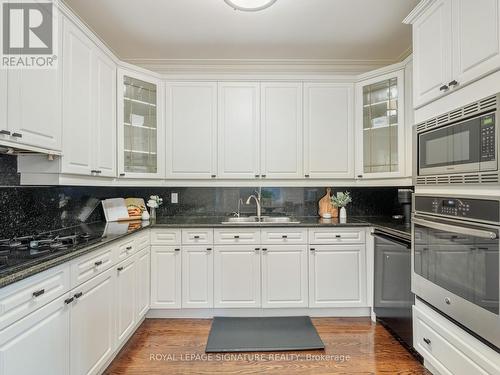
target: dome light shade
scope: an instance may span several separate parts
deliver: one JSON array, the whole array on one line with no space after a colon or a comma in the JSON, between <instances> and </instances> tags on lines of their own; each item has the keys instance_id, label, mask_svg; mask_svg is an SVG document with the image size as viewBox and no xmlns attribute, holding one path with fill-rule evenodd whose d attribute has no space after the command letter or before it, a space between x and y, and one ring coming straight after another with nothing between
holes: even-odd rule
<instances>
[{"instance_id":1,"label":"dome light shade","mask_svg":"<svg viewBox=\"0 0 500 375\"><path fill-rule=\"evenodd\" d=\"M278 0L224 0L229 6L236 10L245 11L258 11L263 10L269 7L274 4Z\"/></svg>"}]
</instances>

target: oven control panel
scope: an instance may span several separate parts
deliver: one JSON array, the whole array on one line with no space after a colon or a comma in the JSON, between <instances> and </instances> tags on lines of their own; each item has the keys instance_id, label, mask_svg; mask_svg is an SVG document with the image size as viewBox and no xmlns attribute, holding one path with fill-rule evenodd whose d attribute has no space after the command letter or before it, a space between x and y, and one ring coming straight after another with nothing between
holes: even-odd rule
<instances>
[{"instance_id":1,"label":"oven control panel","mask_svg":"<svg viewBox=\"0 0 500 375\"><path fill-rule=\"evenodd\" d=\"M500 200L462 198L452 197L436 197L424 195L415 195L415 211L431 214L467 219L486 221L498 223L500 220Z\"/></svg>"}]
</instances>

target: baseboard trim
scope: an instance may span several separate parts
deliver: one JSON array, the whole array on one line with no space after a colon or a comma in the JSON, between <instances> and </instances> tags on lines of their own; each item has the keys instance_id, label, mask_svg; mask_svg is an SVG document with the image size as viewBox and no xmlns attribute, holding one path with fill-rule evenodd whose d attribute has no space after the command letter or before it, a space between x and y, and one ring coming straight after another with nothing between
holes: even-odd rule
<instances>
[{"instance_id":1,"label":"baseboard trim","mask_svg":"<svg viewBox=\"0 0 500 375\"><path fill-rule=\"evenodd\" d=\"M357 308L289 308L265 309L259 308L217 309L150 309L145 318L153 319L170 318L212 318L215 316L234 316L243 317L274 316L296 316L305 315L313 317L371 317L371 309L368 307L361 307Z\"/></svg>"}]
</instances>

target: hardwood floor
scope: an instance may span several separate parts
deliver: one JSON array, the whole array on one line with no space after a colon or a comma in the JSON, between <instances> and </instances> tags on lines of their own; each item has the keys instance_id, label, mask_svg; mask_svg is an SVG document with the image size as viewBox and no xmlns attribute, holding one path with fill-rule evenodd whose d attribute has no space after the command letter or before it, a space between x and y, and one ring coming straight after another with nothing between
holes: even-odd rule
<instances>
[{"instance_id":1,"label":"hardwood floor","mask_svg":"<svg viewBox=\"0 0 500 375\"><path fill-rule=\"evenodd\" d=\"M262 353L235 353L221 361L220 354L212 354L210 360L206 360L204 350L211 323L210 319L147 319L138 330L105 372L105 374L135 374L140 375L177 374L340 374L429 374L381 325L372 323L368 318L317 318L312 320L326 347L324 351Z\"/></svg>"}]
</instances>

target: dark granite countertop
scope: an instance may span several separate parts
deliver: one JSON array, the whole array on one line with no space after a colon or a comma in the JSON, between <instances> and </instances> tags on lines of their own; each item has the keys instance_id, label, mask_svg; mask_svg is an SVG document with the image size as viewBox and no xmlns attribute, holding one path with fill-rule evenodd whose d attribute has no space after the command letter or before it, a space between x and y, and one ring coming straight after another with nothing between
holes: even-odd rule
<instances>
[{"instance_id":1,"label":"dark granite countertop","mask_svg":"<svg viewBox=\"0 0 500 375\"><path fill-rule=\"evenodd\" d=\"M359 227L372 226L388 230L409 239L411 230L400 222L396 222L390 218L378 217L349 217L344 223L337 219L321 219L317 217L302 217L292 218L299 223L267 223L243 224L222 224L226 217L213 216L211 217L166 217L157 219L154 223L144 222L122 223L104 223L82 224L77 227L63 229L61 232L70 232L76 229L101 235L99 240L89 245L83 245L77 246L67 251L63 251L34 259L17 267L0 271L0 288L64 263L88 253L143 229L152 227L161 228L208 228L229 227L234 228L257 227L261 228L270 227Z\"/></svg>"},{"instance_id":2,"label":"dark granite countertop","mask_svg":"<svg viewBox=\"0 0 500 375\"><path fill-rule=\"evenodd\" d=\"M16 267L6 269L0 272L0 288L21 280L33 275L44 271L50 268L60 265L113 242L121 239L133 233L136 233L150 226L147 222L129 222L125 223L102 223L82 224L76 227L66 228L56 232L64 234L72 232L77 229L90 233L96 234L102 237L98 240L88 245L78 245L66 251L61 251L37 258L31 260Z\"/></svg>"}]
</instances>

